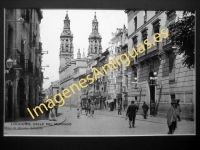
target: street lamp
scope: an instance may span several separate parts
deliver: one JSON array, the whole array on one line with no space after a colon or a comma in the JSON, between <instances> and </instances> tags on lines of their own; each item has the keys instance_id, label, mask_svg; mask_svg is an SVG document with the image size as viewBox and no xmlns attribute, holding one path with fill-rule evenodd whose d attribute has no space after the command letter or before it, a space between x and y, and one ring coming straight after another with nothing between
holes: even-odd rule
<instances>
[{"instance_id":1,"label":"street lamp","mask_svg":"<svg viewBox=\"0 0 200 150\"><path fill-rule=\"evenodd\" d=\"M10 69L14 67L13 66L17 65L16 62L16 60L12 60L11 58L8 58L6 62L6 67L9 69L4 71L6 72L4 73L9 73ZM14 68L15 70L19 70L23 68Z\"/></svg>"}]
</instances>

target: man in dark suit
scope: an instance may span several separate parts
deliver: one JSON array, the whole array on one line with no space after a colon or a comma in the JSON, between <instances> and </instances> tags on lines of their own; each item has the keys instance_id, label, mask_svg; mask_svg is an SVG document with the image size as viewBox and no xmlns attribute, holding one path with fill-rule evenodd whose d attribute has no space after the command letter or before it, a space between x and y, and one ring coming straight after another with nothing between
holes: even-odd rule
<instances>
[{"instance_id":1,"label":"man in dark suit","mask_svg":"<svg viewBox=\"0 0 200 150\"><path fill-rule=\"evenodd\" d=\"M131 124L134 129L135 121L136 114L138 110L138 106L134 104L134 101L131 101L131 105L129 105L127 111L126 116L129 117L129 126L130 124L129 128L131 128Z\"/></svg>"}]
</instances>

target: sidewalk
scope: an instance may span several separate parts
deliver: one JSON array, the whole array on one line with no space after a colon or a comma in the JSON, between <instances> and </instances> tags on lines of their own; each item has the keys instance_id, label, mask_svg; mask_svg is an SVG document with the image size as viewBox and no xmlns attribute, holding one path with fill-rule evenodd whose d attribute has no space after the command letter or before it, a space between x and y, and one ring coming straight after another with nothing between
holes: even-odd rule
<instances>
[{"instance_id":1,"label":"sidewalk","mask_svg":"<svg viewBox=\"0 0 200 150\"><path fill-rule=\"evenodd\" d=\"M147 116L147 119L144 119L143 115L139 114L136 115L136 120L150 122L162 124L167 124L167 119L163 117L155 116L157 117L151 116ZM110 109L106 109L102 110L95 110L94 114L98 115L102 115L111 116L123 118L125 119L126 117L126 110L124 110L122 111L122 115L118 115L118 110L110 111L108 110ZM179 121L179 125L185 125L189 123L194 123L194 121L190 121L182 119L180 123Z\"/></svg>"},{"instance_id":2,"label":"sidewalk","mask_svg":"<svg viewBox=\"0 0 200 150\"><path fill-rule=\"evenodd\" d=\"M33 126L37 125L35 126L42 125L43 123L43 127L46 127L54 125L64 123L66 119L66 115L63 114L66 112L66 109L61 107L58 110L58 116L56 117L56 121L49 121L49 118L45 116L45 112L42 114L37 113L40 115L37 117L34 118L36 119L32 119L31 115L30 117L20 117L18 118L13 121L8 121L4 123L4 126L8 127L12 127L16 125L19 127L23 127L27 125Z\"/></svg>"}]
</instances>

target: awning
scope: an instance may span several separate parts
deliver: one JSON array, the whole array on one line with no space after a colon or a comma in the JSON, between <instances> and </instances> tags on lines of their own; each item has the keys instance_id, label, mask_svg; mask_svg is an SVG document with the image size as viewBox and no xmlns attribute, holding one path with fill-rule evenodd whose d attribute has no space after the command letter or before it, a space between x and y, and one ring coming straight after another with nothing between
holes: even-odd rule
<instances>
[{"instance_id":1,"label":"awning","mask_svg":"<svg viewBox=\"0 0 200 150\"><path fill-rule=\"evenodd\" d=\"M110 103L113 102L115 101L112 99L104 101Z\"/></svg>"}]
</instances>

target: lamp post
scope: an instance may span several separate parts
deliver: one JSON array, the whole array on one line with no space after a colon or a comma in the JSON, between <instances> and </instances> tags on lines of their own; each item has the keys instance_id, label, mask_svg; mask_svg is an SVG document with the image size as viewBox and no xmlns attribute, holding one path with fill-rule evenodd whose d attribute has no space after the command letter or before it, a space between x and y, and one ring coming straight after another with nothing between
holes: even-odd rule
<instances>
[{"instance_id":1,"label":"lamp post","mask_svg":"<svg viewBox=\"0 0 200 150\"><path fill-rule=\"evenodd\" d=\"M155 86L159 89L160 89L159 93L159 97L157 103L156 102L155 114L156 116L158 108L161 97L162 89L163 85L162 87L162 83L160 80L158 83L157 78L157 72L153 72L153 76L154 74L153 78L151 75L150 78L150 84L149 85Z\"/></svg>"},{"instance_id":2,"label":"lamp post","mask_svg":"<svg viewBox=\"0 0 200 150\"><path fill-rule=\"evenodd\" d=\"M135 77L133 82L131 83L134 84L135 84L134 89L136 89L140 92L140 96L138 104L138 108L139 110L139 106L141 99L142 88L139 84L138 86L138 81L137 77Z\"/></svg>"}]
</instances>

